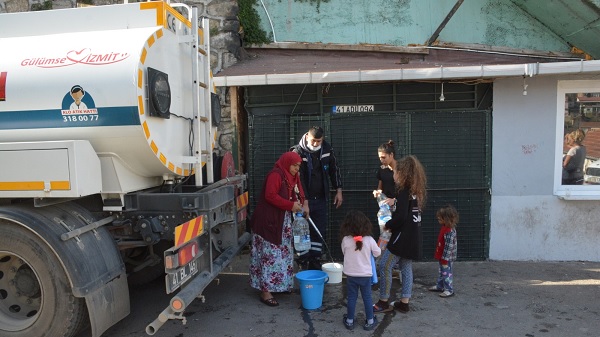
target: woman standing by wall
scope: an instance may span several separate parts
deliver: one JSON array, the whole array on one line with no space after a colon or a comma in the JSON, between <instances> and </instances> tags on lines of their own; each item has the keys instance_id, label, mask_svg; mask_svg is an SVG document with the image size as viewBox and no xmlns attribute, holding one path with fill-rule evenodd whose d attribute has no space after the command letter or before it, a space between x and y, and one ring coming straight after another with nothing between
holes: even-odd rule
<instances>
[{"instance_id":1,"label":"woman standing by wall","mask_svg":"<svg viewBox=\"0 0 600 337\"><path fill-rule=\"evenodd\" d=\"M381 165L376 174L378 182L377 188L373 192L373 196L377 199L381 192L386 196L385 203L389 206L391 211L393 212L395 208L396 198L397 193L394 178L394 170L396 166L395 151L395 146L394 141L390 140L386 143L381 144L378 148L378 155ZM382 228L379 226L375 226L374 237L377 238L381 233Z\"/></svg>"},{"instance_id":2,"label":"woman standing by wall","mask_svg":"<svg viewBox=\"0 0 600 337\"><path fill-rule=\"evenodd\" d=\"M380 145L378 149L378 155L381 165L377 172L378 188L373 192L375 197L377 198L376 191L382 191L387 197L386 203L391 207L394 205L395 199L397 193L394 180L394 170L396 166L395 151L395 143L391 140Z\"/></svg>"},{"instance_id":3,"label":"woman standing by wall","mask_svg":"<svg viewBox=\"0 0 600 337\"><path fill-rule=\"evenodd\" d=\"M273 297L272 292L286 292L293 290L293 264L292 227L292 213L303 212L304 192L300 183L298 173L301 162L300 156L294 152L285 152L277 161L274 168L267 175L258 203L250 221L252 233L250 271L250 285L261 292L259 300L269 306L279 306L278 301Z\"/></svg>"}]
</instances>

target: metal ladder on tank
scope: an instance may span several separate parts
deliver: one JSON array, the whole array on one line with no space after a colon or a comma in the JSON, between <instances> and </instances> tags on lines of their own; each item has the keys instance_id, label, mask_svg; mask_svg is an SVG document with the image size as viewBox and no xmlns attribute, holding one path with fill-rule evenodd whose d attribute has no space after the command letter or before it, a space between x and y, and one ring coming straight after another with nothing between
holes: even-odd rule
<instances>
[{"instance_id":1,"label":"metal ladder on tank","mask_svg":"<svg viewBox=\"0 0 600 337\"><path fill-rule=\"evenodd\" d=\"M213 170L214 162L212 154L213 139L212 122L211 89L213 85L212 81L210 65L210 45L209 22L208 18L202 18L202 39L200 39L199 32L199 24L198 9L182 3L173 3L169 0L164 1L173 8L178 7L186 8L188 15L188 20L191 21L191 31L189 35L181 36L179 42L191 45L192 72L192 85L193 107L192 105L194 143L191 156L182 158L184 163L194 164L195 180L196 186L202 186L206 183L210 184L214 183L214 174ZM207 178L205 183L202 172L202 167L206 164ZM126 4L130 0L124 0Z\"/></svg>"},{"instance_id":2,"label":"metal ladder on tank","mask_svg":"<svg viewBox=\"0 0 600 337\"><path fill-rule=\"evenodd\" d=\"M192 90L193 98L194 133L198 139L194 143L194 155L197 159L195 162L195 178L196 186L202 186L206 183L210 184L214 182L212 147L214 135L212 130L211 95L212 82L210 66L210 45L209 22L208 18L202 18L202 37L200 40L198 21L198 8L192 7L191 29L192 41L192 80L194 85ZM203 165L206 165L207 180L205 183L203 178L202 169Z\"/></svg>"}]
</instances>

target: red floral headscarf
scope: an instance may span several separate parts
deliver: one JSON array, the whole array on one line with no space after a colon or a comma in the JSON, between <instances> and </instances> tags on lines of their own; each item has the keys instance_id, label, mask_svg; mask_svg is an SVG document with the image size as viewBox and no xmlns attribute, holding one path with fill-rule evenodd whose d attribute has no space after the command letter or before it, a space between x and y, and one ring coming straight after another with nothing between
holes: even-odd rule
<instances>
[{"instance_id":1,"label":"red floral headscarf","mask_svg":"<svg viewBox=\"0 0 600 337\"><path fill-rule=\"evenodd\" d=\"M296 185L300 185L299 174L293 176L290 172L290 166L292 165L301 163L302 159L301 159L300 155L295 152L289 151L291 152L286 152L282 154L275 164L275 167L280 168L285 174L286 180L288 183L288 188L291 193Z\"/></svg>"}]
</instances>

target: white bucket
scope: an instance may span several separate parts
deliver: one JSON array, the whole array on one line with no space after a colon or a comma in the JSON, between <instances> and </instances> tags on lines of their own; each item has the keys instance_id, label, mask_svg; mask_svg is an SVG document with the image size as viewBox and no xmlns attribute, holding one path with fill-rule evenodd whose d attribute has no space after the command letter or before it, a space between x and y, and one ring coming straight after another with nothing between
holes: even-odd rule
<instances>
[{"instance_id":1,"label":"white bucket","mask_svg":"<svg viewBox=\"0 0 600 337\"><path fill-rule=\"evenodd\" d=\"M322 265L322 270L327 273L327 274L329 278L328 284L332 284L341 283L342 279L343 265L339 263L326 263Z\"/></svg>"}]
</instances>

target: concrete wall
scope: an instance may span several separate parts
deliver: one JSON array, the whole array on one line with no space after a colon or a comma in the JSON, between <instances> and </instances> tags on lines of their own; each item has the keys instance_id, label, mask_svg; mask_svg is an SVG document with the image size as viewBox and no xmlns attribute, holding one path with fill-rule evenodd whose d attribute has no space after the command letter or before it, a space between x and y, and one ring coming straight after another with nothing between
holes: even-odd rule
<instances>
[{"instance_id":1,"label":"concrete wall","mask_svg":"<svg viewBox=\"0 0 600 337\"><path fill-rule=\"evenodd\" d=\"M600 261L600 249L598 249L600 209L600 201L562 200L553 195L555 160L557 107L556 98L558 77L527 78L527 96L522 95L523 78L495 80L494 91L492 142L492 185L490 247L489 258L495 260L551 260L556 261L569 260ZM560 79L585 79L572 77Z\"/></svg>"},{"instance_id":2,"label":"concrete wall","mask_svg":"<svg viewBox=\"0 0 600 337\"><path fill-rule=\"evenodd\" d=\"M261 25L264 31L273 33L278 43L288 41L354 44L382 44L404 46L411 44L423 44L427 41L454 6L456 0L354 0L332 0L320 3L317 8L317 2L291 0L258 0L255 7L261 18ZM571 49L569 45L508 0L478 0L464 2L441 33L438 39L443 42L469 44L481 44L491 46L567 52ZM274 28L272 30L267 12L271 19Z\"/></svg>"}]
</instances>

